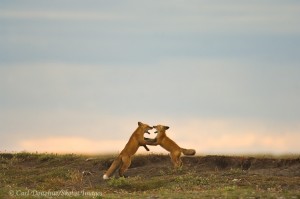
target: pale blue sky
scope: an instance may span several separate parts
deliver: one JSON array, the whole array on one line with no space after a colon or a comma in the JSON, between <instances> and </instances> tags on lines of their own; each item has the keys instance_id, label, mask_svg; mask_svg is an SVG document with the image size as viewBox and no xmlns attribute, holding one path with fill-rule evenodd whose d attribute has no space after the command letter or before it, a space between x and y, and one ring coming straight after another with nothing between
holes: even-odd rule
<instances>
[{"instance_id":1,"label":"pale blue sky","mask_svg":"<svg viewBox=\"0 0 300 199\"><path fill-rule=\"evenodd\" d=\"M4 1L0 0L0 150L43 150L23 143L35 143L43 139L76 137L82 139L103 141L126 140L136 127L139 120L150 124L165 123L174 131L173 137L176 141L191 144L204 153L275 152L300 152L300 147L290 142L300 137L300 2L292 0L282 1L213 1L90 1L70 1L66 0L52 1ZM207 134L212 135L211 139L217 139L225 135L235 137L239 135L255 135L252 142L244 146L222 142L220 146L204 145ZM256 143L263 135L266 142ZM190 140L180 134L186 134L191 136ZM286 137L285 141L280 141L280 136ZM279 142L272 143L272 137Z\"/></svg>"}]
</instances>

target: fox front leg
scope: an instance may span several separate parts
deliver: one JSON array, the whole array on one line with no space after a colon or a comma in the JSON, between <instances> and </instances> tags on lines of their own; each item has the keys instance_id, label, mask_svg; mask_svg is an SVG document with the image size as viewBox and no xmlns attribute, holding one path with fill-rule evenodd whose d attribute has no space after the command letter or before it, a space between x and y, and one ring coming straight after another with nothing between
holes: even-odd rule
<instances>
[{"instance_id":1,"label":"fox front leg","mask_svg":"<svg viewBox=\"0 0 300 199\"><path fill-rule=\"evenodd\" d=\"M145 143L145 145L141 145L148 151L150 151L148 147L146 145ZM145 138L144 136L144 142L146 140L150 140L150 138ZM148 131L146 133L150 134Z\"/></svg>"},{"instance_id":2,"label":"fox front leg","mask_svg":"<svg viewBox=\"0 0 300 199\"><path fill-rule=\"evenodd\" d=\"M144 139L147 145L157 145L157 144L156 141L157 143L157 138L155 138L153 139L144 137Z\"/></svg>"},{"instance_id":3,"label":"fox front leg","mask_svg":"<svg viewBox=\"0 0 300 199\"><path fill-rule=\"evenodd\" d=\"M150 151L148 147L145 145L141 145L148 151Z\"/></svg>"}]
</instances>

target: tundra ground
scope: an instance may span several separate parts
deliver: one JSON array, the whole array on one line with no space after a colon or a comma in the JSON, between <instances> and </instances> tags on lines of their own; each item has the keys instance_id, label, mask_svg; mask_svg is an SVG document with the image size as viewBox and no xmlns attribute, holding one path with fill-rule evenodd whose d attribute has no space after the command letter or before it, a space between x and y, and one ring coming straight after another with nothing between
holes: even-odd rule
<instances>
[{"instance_id":1,"label":"tundra ground","mask_svg":"<svg viewBox=\"0 0 300 199\"><path fill-rule=\"evenodd\" d=\"M93 156L70 154L65 155L26 153L0 153L0 198L20 198L24 199L35 198L291 198L300 199L300 155L278 157L268 156L204 156L182 157L183 165L182 169L173 170L169 156L156 154L134 156L131 166L127 172L128 178L121 178L115 177L105 182L102 178L103 173L113 161L115 155L103 155Z\"/></svg>"}]
</instances>

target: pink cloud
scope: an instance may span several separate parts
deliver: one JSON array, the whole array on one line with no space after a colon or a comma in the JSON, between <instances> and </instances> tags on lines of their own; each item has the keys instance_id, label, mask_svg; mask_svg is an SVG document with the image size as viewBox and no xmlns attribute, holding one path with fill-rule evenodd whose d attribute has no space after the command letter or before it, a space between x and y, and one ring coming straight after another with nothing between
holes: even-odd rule
<instances>
[{"instance_id":1,"label":"pink cloud","mask_svg":"<svg viewBox=\"0 0 300 199\"><path fill-rule=\"evenodd\" d=\"M169 137L175 141L178 145L184 148L195 148L198 154L231 154L254 153L300 153L300 147L297 141L300 140L300 136L296 131L292 131L283 133L270 132L267 128L259 127L259 125L251 126L254 124L241 124L236 126L234 122L219 121L213 120L215 121L198 121L195 123L192 122L185 126L179 126L169 130L167 133ZM20 147L27 151L70 153L119 153L124 147L127 142L127 139L117 140L102 140L90 139L82 137L51 137L35 139L30 139L24 140L19 143ZM169 153L160 147L150 146L150 152L163 153ZM137 153L148 153L141 147ZM152 135L146 137L154 137L153 132Z\"/></svg>"}]
</instances>

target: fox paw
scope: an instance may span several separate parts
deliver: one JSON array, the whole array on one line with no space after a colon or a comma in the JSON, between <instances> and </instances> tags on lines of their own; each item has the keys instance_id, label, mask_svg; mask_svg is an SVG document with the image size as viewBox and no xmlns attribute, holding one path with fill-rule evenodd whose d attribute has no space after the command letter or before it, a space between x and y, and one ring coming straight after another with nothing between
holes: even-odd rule
<instances>
[{"instance_id":1,"label":"fox paw","mask_svg":"<svg viewBox=\"0 0 300 199\"><path fill-rule=\"evenodd\" d=\"M156 142L158 140L156 138L154 139L144 137L144 141L145 140L149 142Z\"/></svg>"}]
</instances>

